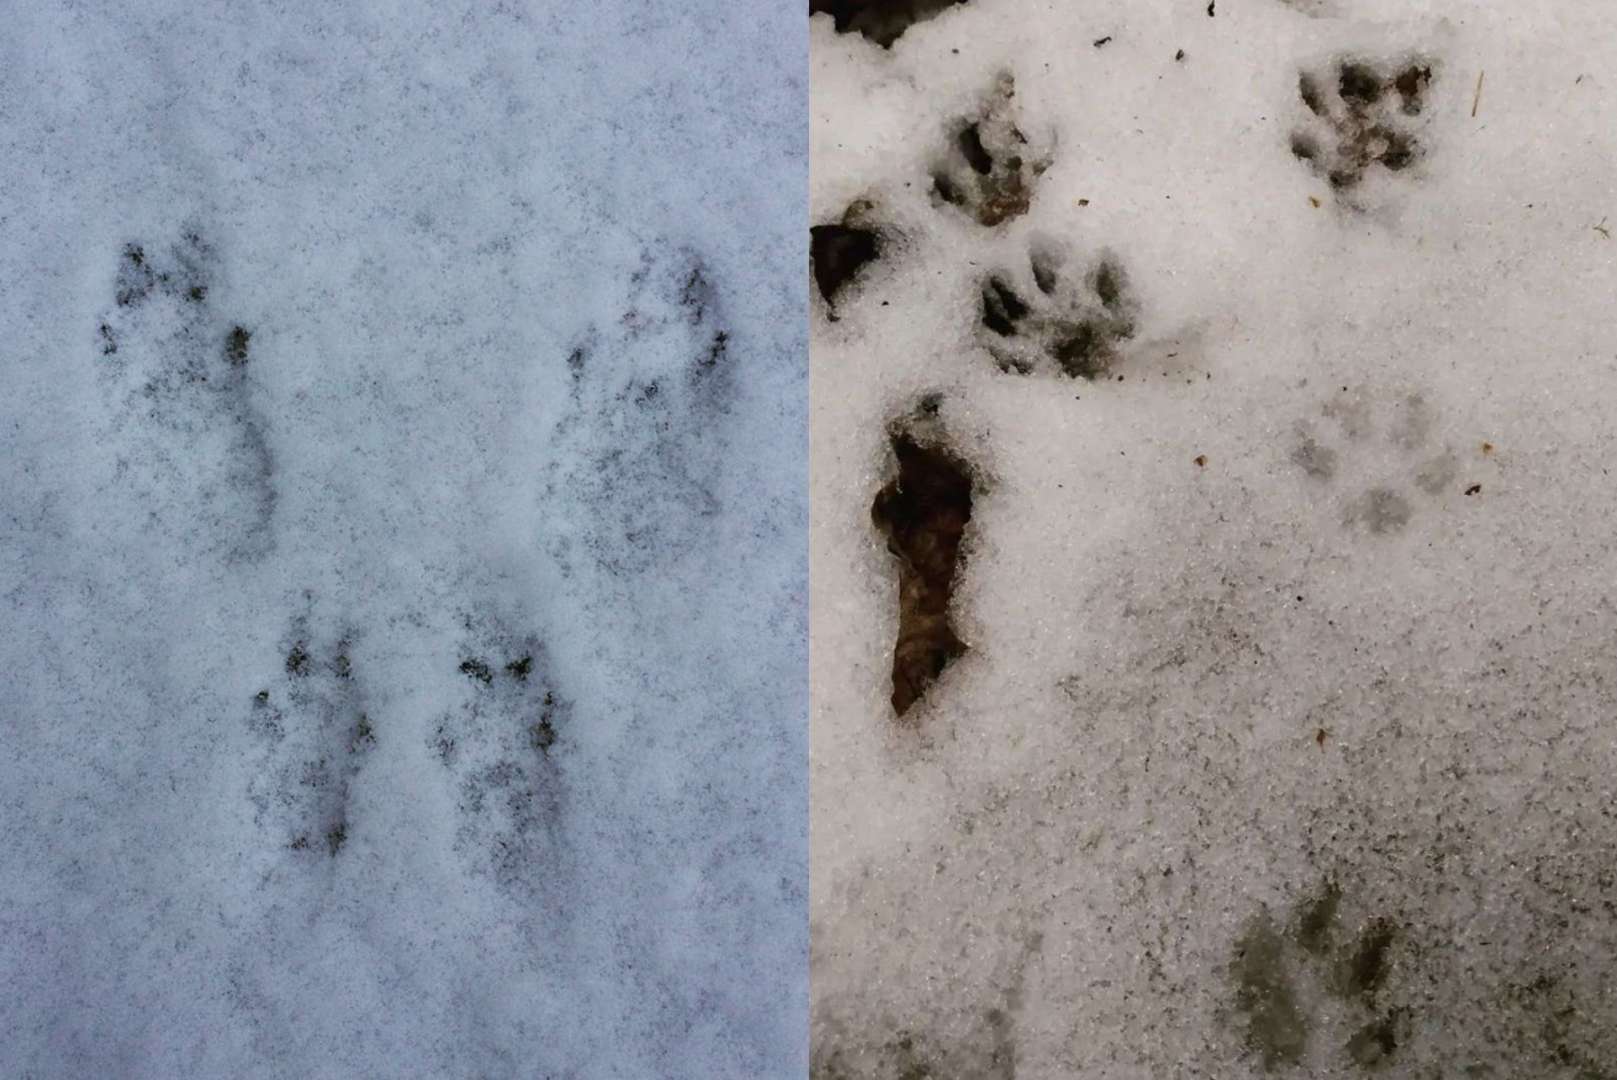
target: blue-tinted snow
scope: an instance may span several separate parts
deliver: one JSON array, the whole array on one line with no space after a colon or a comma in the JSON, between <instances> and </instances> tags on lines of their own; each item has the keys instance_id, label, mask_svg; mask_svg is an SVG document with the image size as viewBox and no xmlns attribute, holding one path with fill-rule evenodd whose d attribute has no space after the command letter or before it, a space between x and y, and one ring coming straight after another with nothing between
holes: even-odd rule
<instances>
[{"instance_id":1,"label":"blue-tinted snow","mask_svg":"<svg viewBox=\"0 0 1617 1080\"><path fill-rule=\"evenodd\" d=\"M193 4L5 3L0 52L0 720L0 1074L9 1077L758 1077L800 1074L806 1061L805 452L802 267L804 31L800 8L720 3Z\"/></svg>"}]
</instances>

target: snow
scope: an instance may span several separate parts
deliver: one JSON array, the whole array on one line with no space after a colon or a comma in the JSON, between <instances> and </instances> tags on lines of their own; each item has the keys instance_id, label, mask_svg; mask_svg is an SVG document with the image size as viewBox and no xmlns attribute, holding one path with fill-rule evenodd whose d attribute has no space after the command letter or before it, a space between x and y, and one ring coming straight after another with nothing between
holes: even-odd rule
<instances>
[{"instance_id":1,"label":"snow","mask_svg":"<svg viewBox=\"0 0 1617 1080\"><path fill-rule=\"evenodd\" d=\"M166 3L8 4L0 59L0 591L8 630L0 639L0 821L0 1074L10 1077L756 1077L800 1074L806 1061L806 445L801 12L700 4L202 5Z\"/></svg>"},{"instance_id":2,"label":"snow","mask_svg":"<svg viewBox=\"0 0 1617 1080\"><path fill-rule=\"evenodd\" d=\"M1127 5L974 0L927 13L888 48L811 19L810 224L841 223L850 204L880 249L829 304L811 296L812 1075L829 1080L931 1076L1604 1076L1617 1058L1617 795L1611 478L1617 408L1617 246L1612 241L1617 10L1594 4L1255 0ZM975 494L951 613L967 649L900 720L889 703L898 591L896 566L869 513L893 471L889 424L943 435L974 471ZM1368 62L1387 84L1372 103L1341 96L1341 63ZM1025 308L1007 336L983 323L993 277ZM1420 108L1408 111L1395 82L1414 69ZM990 160L979 170L962 135L972 123ZM1303 75L1325 89L1323 114L1303 101ZM1103 265L1119 268L1120 291L1099 284ZM1299 132L1328 152L1297 156ZM933 394L937 417L907 420Z\"/></svg>"}]
</instances>

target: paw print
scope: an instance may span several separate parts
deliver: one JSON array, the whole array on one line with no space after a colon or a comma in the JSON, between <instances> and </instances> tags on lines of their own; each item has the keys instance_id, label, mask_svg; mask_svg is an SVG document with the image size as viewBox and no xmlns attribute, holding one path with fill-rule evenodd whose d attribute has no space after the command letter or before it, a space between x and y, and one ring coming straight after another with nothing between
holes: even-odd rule
<instances>
[{"instance_id":1,"label":"paw print","mask_svg":"<svg viewBox=\"0 0 1617 1080\"><path fill-rule=\"evenodd\" d=\"M1026 274L1003 271L990 274L982 281L979 338L1002 370L1023 375L1051 367L1068 377L1095 380L1107 375L1119 358L1119 346L1134 334L1137 309L1120 263L1104 254L1086 268L1071 267L1066 252L1051 245L1033 249Z\"/></svg>"},{"instance_id":2,"label":"paw print","mask_svg":"<svg viewBox=\"0 0 1617 1080\"><path fill-rule=\"evenodd\" d=\"M1400 65L1385 65L1349 57L1331 67L1299 73L1298 98L1309 114L1308 121L1294 130L1291 139L1291 152L1340 193L1358 186L1373 166L1391 172L1401 172L1416 162L1422 153L1418 119L1425 108L1426 95L1433 76L1432 63L1416 59Z\"/></svg>"},{"instance_id":3,"label":"paw print","mask_svg":"<svg viewBox=\"0 0 1617 1080\"><path fill-rule=\"evenodd\" d=\"M1399 532L1415 517L1418 494L1433 498L1454 487L1460 466L1458 457L1449 446L1431 447L1431 434L1436 422L1434 412L1422 395L1410 392L1385 403L1343 387L1338 395L1331 398L1319 409L1323 425L1305 421L1297 425L1289 461L1310 480L1325 485L1334 484L1340 474L1350 469L1369 482L1342 506L1345 526L1379 536ZM1394 464L1390 470L1378 463L1389 458Z\"/></svg>"},{"instance_id":4,"label":"paw print","mask_svg":"<svg viewBox=\"0 0 1617 1080\"><path fill-rule=\"evenodd\" d=\"M545 849L557 841L562 790L555 759L564 746L571 708L554 689L542 643L530 638L514 642L496 629L458 662L458 671L469 682L469 695L459 709L443 717L435 728L430 748L454 785L457 814L456 848L478 873L486 873L508 891L533 891L546 864Z\"/></svg>"},{"instance_id":5,"label":"paw print","mask_svg":"<svg viewBox=\"0 0 1617 1080\"><path fill-rule=\"evenodd\" d=\"M255 561L267 554L274 544L271 521L276 502L275 465L265 419L257 406L249 377L252 331L215 311L210 282L219 268L215 251L196 231L188 231L171 245L126 244L119 257L112 302L99 321L93 339L97 368L113 416L105 437L118 448L117 489L139 496L156 526L168 529L175 541L202 545L230 561Z\"/></svg>"},{"instance_id":6,"label":"paw print","mask_svg":"<svg viewBox=\"0 0 1617 1080\"><path fill-rule=\"evenodd\" d=\"M365 705L361 685L355 677L348 636L317 642L301 618L288 629L283 667L271 684L254 695L246 721L264 749L264 762L248 789L258 824L269 832L274 842L292 851L336 858L349 838L350 791L377 739L376 727Z\"/></svg>"},{"instance_id":7,"label":"paw print","mask_svg":"<svg viewBox=\"0 0 1617 1080\"><path fill-rule=\"evenodd\" d=\"M1018 125L1014 105L1014 79L1002 76L975 116L959 119L952 125L947 149L935 161L932 171L932 193L936 203L956 208L983 226L994 227L1029 212L1038 179L1050 165L1049 158L1037 152Z\"/></svg>"},{"instance_id":8,"label":"paw print","mask_svg":"<svg viewBox=\"0 0 1617 1080\"><path fill-rule=\"evenodd\" d=\"M565 574L592 566L614 577L640 577L702 546L721 507L719 491L730 464L727 431L738 389L737 370L740 359L724 316L723 292L708 266L694 252L660 247L648 251L630 278L630 301L620 318L587 334L568 354L569 402L556 430L559 450L547 468L544 496L550 506L567 510L556 514L550 550Z\"/></svg>"},{"instance_id":9,"label":"paw print","mask_svg":"<svg viewBox=\"0 0 1617 1080\"><path fill-rule=\"evenodd\" d=\"M1230 968L1236 1013L1241 1017L1244 1044L1266 1073L1301 1065L1318 1026L1328 1026L1342 1063L1365 1071L1390 1065L1407 1036L1408 1018L1404 1009L1386 1006L1384 990L1394 969L1394 954L1401 935L1396 922L1376 915L1363 919L1352 934L1345 934L1340 911L1344 894L1335 883L1327 882L1317 895L1299 900L1286 924L1280 925L1266 909L1252 918L1236 943ZM1318 1008L1328 999L1335 1003Z\"/></svg>"}]
</instances>

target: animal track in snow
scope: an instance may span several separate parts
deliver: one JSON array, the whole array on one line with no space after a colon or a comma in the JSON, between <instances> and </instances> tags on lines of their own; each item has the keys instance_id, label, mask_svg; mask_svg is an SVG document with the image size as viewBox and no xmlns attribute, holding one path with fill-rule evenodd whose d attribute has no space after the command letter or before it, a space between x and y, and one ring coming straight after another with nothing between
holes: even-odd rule
<instances>
[{"instance_id":1,"label":"animal track in snow","mask_svg":"<svg viewBox=\"0 0 1617 1080\"><path fill-rule=\"evenodd\" d=\"M738 389L738 355L723 318L721 298L707 265L691 251L660 248L646 251L642 264L631 274L631 303L620 319L587 335L566 357L571 382L568 412L556 429L560 449L549 468L544 496L554 505L571 508L559 516L551 550L566 573L583 562L621 578L641 576L670 559L706 547L700 537L719 513L719 484L734 466L726 460L728 420Z\"/></svg>"},{"instance_id":2,"label":"animal track in snow","mask_svg":"<svg viewBox=\"0 0 1617 1080\"><path fill-rule=\"evenodd\" d=\"M174 540L199 546L230 561L259 561L273 546L272 519L277 501L274 458L250 379L252 330L215 311L212 281L219 261L212 247L195 231L189 231L165 249L131 242L120 254L112 305L99 321L93 340L99 373L114 415L106 438L117 451L116 485L142 499L152 520Z\"/></svg>"},{"instance_id":3,"label":"animal track in snow","mask_svg":"<svg viewBox=\"0 0 1617 1080\"><path fill-rule=\"evenodd\" d=\"M934 162L931 173L932 193L937 203L956 209L985 227L995 227L1030 211L1038 180L1050 165L1049 157L1032 144L1019 125L1015 103L1015 83L1011 75L1002 75L974 115L958 119L950 126L947 145Z\"/></svg>"},{"instance_id":4,"label":"animal track in snow","mask_svg":"<svg viewBox=\"0 0 1617 1080\"><path fill-rule=\"evenodd\" d=\"M1137 306L1129 290L1127 276L1118 262L1109 255L1101 255L1086 270L1075 267L1065 250L1047 245L1033 248L1026 271L1001 270L985 276L981 286L979 338L1003 371L1025 374L1052 369L1070 377L1092 380L1106 376L1118 360L1120 345L1134 335Z\"/></svg>"},{"instance_id":5,"label":"animal track in snow","mask_svg":"<svg viewBox=\"0 0 1617 1080\"><path fill-rule=\"evenodd\" d=\"M506 891L531 893L538 889L559 838L563 792L556 757L565 752L572 707L557 691L543 644L531 637L514 637L498 627L483 628L456 665L469 686L462 705L441 718L433 733L430 749L451 780L457 812L456 847L476 873L487 873Z\"/></svg>"},{"instance_id":6,"label":"animal track in snow","mask_svg":"<svg viewBox=\"0 0 1617 1080\"><path fill-rule=\"evenodd\" d=\"M1402 1010L1388 1007L1379 999L1393 969L1400 934L1396 922L1385 917L1369 916L1354 932L1345 934L1339 917L1343 894L1337 885L1328 881L1317 896L1300 899L1286 925L1277 925L1267 910L1255 914L1236 943L1230 970L1234 988L1235 1008L1242 1018L1245 1044L1266 1073L1300 1065L1318 1026L1327 1023L1346 1030L1336 1055L1347 1065L1363 1070L1385 1067L1395 1059L1408 1019Z\"/></svg>"},{"instance_id":7,"label":"animal track in snow","mask_svg":"<svg viewBox=\"0 0 1617 1080\"><path fill-rule=\"evenodd\" d=\"M1293 130L1290 142L1292 153L1337 191L1345 193L1358 186L1374 166L1396 174L1413 166L1422 155L1421 121L1434 68L1430 61L1415 59L1394 66L1350 57L1319 69L1300 72L1297 92L1309 118Z\"/></svg>"},{"instance_id":8,"label":"animal track in snow","mask_svg":"<svg viewBox=\"0 0 1617 1080\"><path fill-rule=\"evenodd\" d=\"M286 633L283 669L252 699L247 724L261 742L265 758L249 790L259 825L269 831L275 843L295 851L337 857L349 838L351 789L377 739L376 725L365 706L362 683L356 678L347 635L321 639L311 633L305 619L294 620Z\"/></svg>"},{"instance_id":9,"label":"animal track in snow","mask_svg":"<svg viewBox=\"0 0 1617 1080\"><path fill-rule=\"evenodd\" d=\"M1360 489L1343 504L1343 524L1377 536L1400 532L1414 518L1421 495L1431 499L1455 488L1461 462L1451 447L1431 445L1436 416L1430 404L1419 393L1407 393L1385 400L1343 388L1318 410L1323 424L1307 420L1297 424L1289 461L1312 481L1330 487L1349 474ZM1396 465L1390 470L1378 463L1382 455L1390 455Z\"/></svg>"}]
</instances>

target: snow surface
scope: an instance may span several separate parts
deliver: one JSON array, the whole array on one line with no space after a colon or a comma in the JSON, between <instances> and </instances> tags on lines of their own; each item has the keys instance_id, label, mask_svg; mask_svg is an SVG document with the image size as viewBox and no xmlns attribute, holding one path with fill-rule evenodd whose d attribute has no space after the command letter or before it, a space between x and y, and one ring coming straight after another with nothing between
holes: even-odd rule
<instances>
[{"instance_id":1,"label":"snow surface","mask_svg":"<svg viewBox=\"0 0 1617 1080\"><path fill-rule=\"evenodd\" d=\"M1362 1076L1617 1077L1617 534L1611 463L1617 451L1617 6L1594 2L1180 0L1130 4L968 0L914 24L887 50L819 15L811 21L811 224L855 218L880 231L882 252L829 305L811 297L812 1075L817 1078ZM932 392L953 450L975 465L976 491L953 618L969 648L900 722L889 707L897 570L870 519L871 498L893 473L886 426ZM1430 68L1419 111L1405 112L1391 90L1369 110L1420 151L1388 167L1389 138L1376 133L1354 183L1328 182L1339 149L1353 158L1339 65L1358 59L1394 74ZM1105 375L1072 379L1041 351L1100 308L1093 270L1104 258L1121 268L1127 290ZM1019 168L1032 188L1026 211L986 225L958 135L974 119L994 171ZM999 274L1031 310L1028 332L1009 340L982 326L984 281ZM1329 163L1292 152L1299 132L1329 150ZM1328 96L1319 115L1302 100L1305 72ZM1046 295L1035 274L1059 263L1061 282Z\"/></svg>"},{"instance_id":2,"label":"snow surface","mask_svg":"<svg viewBox=\"0 0 1617 1080\"><path fill-rule=\"evenodd\" d=\"M806 573L804 26L799 8L721 3L32 3L5 3L0 49L0 713L0 1075L7 1077L750 1077L800 1075L806 1063Z\"/></svg>"}]
</instances>

